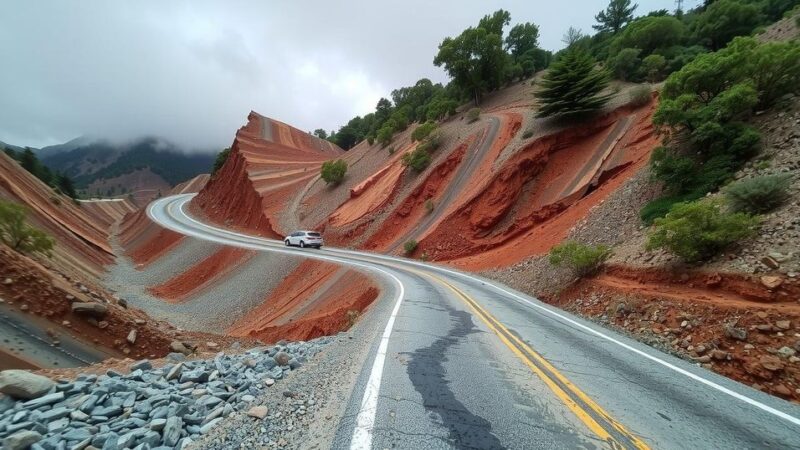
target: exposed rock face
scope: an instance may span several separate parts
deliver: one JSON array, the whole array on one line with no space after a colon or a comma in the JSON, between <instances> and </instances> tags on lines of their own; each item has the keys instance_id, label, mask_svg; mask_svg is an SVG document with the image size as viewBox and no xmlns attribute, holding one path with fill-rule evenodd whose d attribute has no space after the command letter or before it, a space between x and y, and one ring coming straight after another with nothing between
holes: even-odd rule
<instances>
[{"instance_id":1,"label":"exposed rock face","mask_svg":"<svg viewBox=\"0 0 800 450\"><path fill-rule=\"evenodd\" d=\"M54 386L54 382L46 377L30 373L24 370L5 370L0 373L0 392L15 398L22 399L34 399L42 396L48 392Z\"/></svg>"}]
</instances>

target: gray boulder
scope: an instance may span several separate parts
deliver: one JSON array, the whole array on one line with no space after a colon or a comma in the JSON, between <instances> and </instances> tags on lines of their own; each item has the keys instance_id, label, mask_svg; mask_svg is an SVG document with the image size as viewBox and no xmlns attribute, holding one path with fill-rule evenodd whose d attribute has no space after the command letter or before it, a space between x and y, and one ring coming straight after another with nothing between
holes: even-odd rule
<instances>
[{"instance_id":1,"label":"gray boulder","mask_svg":"<svg viewBox=\"0 0 800 450\"><path fill-rule=\"evenodd\" d=\"M104 317L108 313L108 309L106 305L100 303L86 302L76 302L71 305L72 312L77 314L91 316L91 317L100 318Z\"/></svg>"},{"instance_id":2,"label":"gray boulder","mask_svg":"<svg viewBox=\"0 0 800 450\"><path fill-rule=\"evenodd\" d=\"M0 373L0 392L15 398L27 400L37 398L49 392L55 383L47 377L34 374L24 370L5 370Z\"/></svg>"},{"instance_id":3,"label":"gray boulder","mask_svg":"<svg viewBox=\"0 0 800 450\"><path fill-rule=\"evenodd\" d=\"M33 444L40 441L43 437L38 432L27 430L23 430L6 437L3 441L3 449L8 450L24 450L28 448Z\"/></svg>"}]
</instances>

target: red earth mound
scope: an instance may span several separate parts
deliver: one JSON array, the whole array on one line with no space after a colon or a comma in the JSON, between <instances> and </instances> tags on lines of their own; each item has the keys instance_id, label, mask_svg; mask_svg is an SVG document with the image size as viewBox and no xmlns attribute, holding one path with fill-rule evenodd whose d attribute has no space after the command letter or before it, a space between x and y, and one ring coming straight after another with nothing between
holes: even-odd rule
<instances>
[{"instance_id":1,"label":"red earth mound","mask_svg":"<svg viewBox=\"0 0 800 450\"><path fill-rule=\"evenodd\" d=\"M268 342L272 342L282 339L301 339L305 340L324 335L328 335L349 328L361 312L377 298L379 290L368 277L356 271L339 267L330 263L308 260L302 263L279 285L270 294L263 304L231 327L230 334L237 336L246 336Z\"/></svg>"},{"instance_id":2,"label":"red earth mound","mask_svg":"<svg viewBox=\"0 0 800 450\"><path fill-rule=\"evenodd\" d=\"M447 218L420 243L418 251L425 251L430 257L474 270L510 265L532 255L544 253L563 239L571 227L587 214L589 209L601 201L645 164L657 141L652 129L651 120L654 103L638 109L622 108L589 123L536 139L511 157L496 171L487 185Z\"/></svg>"},{"instance_id":3,"label":"red earth mound","mask_svg":"<svg viewBox=\"0 0 800 450\"><path fill-rule=\"evenodd\" d=\"M759 278L736 274L684 271L674 272L614 266L596 277L580 281L547 301L570 311L597 318L666 347L677 353L721 374L775 395L794 401L800 401L800 366L787 360L794 357L781 356L779 349L800 350L797 335L800 330L800 305L795 300L800 292L798 281L786 279L778 288L768 289Z\"/></svg>"},{"instance_id":4,"label":"red earth mound","mask_svg":"<svg viewBox=\"0 0 800 450\"><path fill-rule=\"evenodd\" d=\"M203 290L228 273L238 265L244 263L256 254L255 252L233 247L224 247L196 265L159 285L149 288L148 291L152 294L167 300L172 303L179 303Z\"/></svg>"},{"instance_id":5,"label":"red earth mound","mask_svg":"<svg viewBox=\"0 0 800 450\"><path fill-rule=\"evenodd\" d=\"M107 234L111 234L111 227L126 215L136 210L136 206L126 199L109 199L105 200L80 200L80 207L85 213L95 220L97 224L103 227Z\"/></svg>"},{"instance_id":6,"label":"red earth mound","mask_svg":"<svg viewBox=\"0 0 800 450\"><path fill-rule=\"evenodd\" d=\"M280 122L272 120L251 111L247 124L238 131L227 160L221 169L211 178L192 203L214 222L267 237L280 238L286 230L276 230L277 217L284 209L291 196L300 185L319 175L319 168L323 162L341 155L343 151L333 144Z\"/></svg>"}]
</instances>

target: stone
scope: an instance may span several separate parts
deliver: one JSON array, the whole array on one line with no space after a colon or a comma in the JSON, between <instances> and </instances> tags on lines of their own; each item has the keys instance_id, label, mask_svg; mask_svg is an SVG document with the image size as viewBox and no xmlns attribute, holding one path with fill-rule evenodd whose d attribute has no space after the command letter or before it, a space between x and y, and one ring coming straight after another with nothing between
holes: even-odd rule
<instances>
[{"instance_id":1,"label":"stone","mask_svg":"<svg viewBox=\"0 0 800 450\"><path fill-rule=\"evenodd\" d=\"M762 258L761 258L760 262L767 267L771 269L776 270L780 268L780 264L777 260L770 256L766 256Z\"/></svg>"},{"instance_id":2,"label":"stone","mask_svg":"<svg viewBox=\"0 0 800 450\"><path fill-rule=\"evenodd\" d=\"M726 360L728 357L728 353L724 351L720 350L712 350L709 354L710 357L716 360L723 361L721 360Z\"/></svg>"},{"instance_id":3,"label":"stone","mask_svg":"<svg viewBox=\"0 0 800 450\"><path fill-rule=\"evenodd\" d=\"M138 319L134 319L134 323L137 325L144 325L148 322L146 320L137 318Z\"/></svg>"},{"instance_id":4,"label":"stone","mask_svg":"<svg viewBox=\"0 0 800 450\"><path fill-rule=\"evenodd\" d=\"M163 436L162 441L163 445L173 447L178 444L183 426L183 422L180 417L172 416L166 420L162 435Z\"/></svg>"},{"instance_id":5,"label":"stone","mask_svg":"<svg viewBox=\"0 0 800 450\"><path fill-rule=\"evenodd\" d=\"M762 356L759 361L760 364L763 368L773 372L781 370L785 367L782 361L776 357L772 356Z\"/></svg>"},{"instance_id":6,"label":"stone","mask_svg":"<svg viewBox=\"0 0 800 450\"><path fill-rule=\"evenodd\" d=\"M38 442L42 439L42 435L35 431L27 430L23 430L6 437L3 441L3 450L23 450L27 449L32 445Z\"/></svg>"},{"instance_id":7,"label":"stone","mask_svg":"<svg viewBox=\"0 0 800 450\"><path fill-rule=\"evenodd\" d=\"M170 345L170 349L174 352L180 353L184 355L190 355L192 352L188 347L181 342L179 341L172 341Z\"/></svg>"},{"instance_id":8,"label":"stone","mask_svg":"<svg viewBox=\"0 0 800 450\"><path fill-rule=\"evenodd\" d=\"M791 327L791 321L789 320L779 320L775 322L775 327L782 330L789 330Z\"/></svg>"},{"instance_id":9,"label":"stone","mask_svg":"<svg viewBox=\"0 0 800 450\"><path fill-rule=\"evenodd\" d=\"M181 375L183 368L183 363L178 363L169 370L165 378L168 381L175 379L176 379L181 376Z\"/></svg>"},{"instance_id":10,"label":"stone","mask_svg":"<svg viewBox=\"0 0 800 450\"><path fill-rule=\"evenodd\" d=\"M13 279L9 278L5 278L3 282L4 285L10 285L14 283Z\"/></svg>"},{"instance_id":11,"label":"stone","mask_svg":"<svg viewBox=\"0 0 800 450\"><path fill-rule=\"evenodd\" d=\"M82 441L86 439L91 438L93 435L88 429L84 428L73 428L62 435L63 438L68 441Z\"/></svg>"},{"instance_id":12,"label":"stone","mask_svg":"<svg viewBox=\"0 0 800 450\"><path fill-rule=\"evenodd\" d=\"M23 407L30 408L36 408L47 405L59 402L64 399L64 392L57 392L50 394L44 396L29 400L22 404Z\"/></svg>"},{"instance_id":13,"label":"stone","mask_svg":"<svg viewBox=\"0 0 800 450\"><path fill-rule=\"evenodd\" d=\"M778 355L784 358L788 358L795 355L797 351L789 347L785 346L780 348L777 352Z\"/></svg>"},{"instance_id":14,"label":"stone","mask_svg":"<svg viewBox=\"0 0 800 450\"><path fill-rule=\"evenodd\" d=\"M135 344L138 334L137 330L132 328L126 338L128 343L133 344Z\"/></svg>"},{"instance_id":15,"label":"stone","mask_svg":"<svg viewBox=\"0 0 800 450\"><path fill-rule=\"evenodd\" d=\"M735 340L744 341L747 339L747 332L745 329L736 327L731 324L725 324L724 327L724 334L728 337Z\"/></svg>"},{"instance_id":16,"label":"stone","mask_svg":"<svg viewBox=\"0 0 800 450\"><path fill-rule=\"evenodd\" d=\"M200 429L200 433L202 434L206 434L207 433L212 429L224 418L221 417L217 417L219 418L214 419L201 427Z\"/></svg>"},{"instance_id":17,"label":"stone","mask_svg":"<svg viewBox=\"0 0 800 450\"><path fill-rule=\"evenodd\" d=\"M0 392L15 398L28 400L40 397L50 391L55 384L53 381L46 377L34 374L24 370L19 370L13 369L0 372Z\"/></svg>"},{"instance_id":18,"label":"stone","mask_svg":"<svg viewBox=\"0 0 800 450\"><path fill-rule=\"evenodd\" d=\"M213 350L218 348L219 346L220 345L215 342L214 342L208 341L210 342L206 342L206 347Z\"/></svg>"},{"instance_id":19,"label":"stone","mask_svg":"<svg viewBox=\"0 0 800 450\"><path fill-rule=\"evenodd\" d=\"M264 380L264 384L269 387L273 386L275 384L275 380L272 378L267 378Z\"/></svg>"},{"instance_id":20,"label":"stone","mask_svg":"<svg viewBox=\"0 0 800 450\"><path fill-rule=\"evenodd\" d=\"M97 327L101 329L104 329L108 327L109 325L110 324L106 321L100 321L97 323Z\"/></svg>"},{"instance_id":21,"label":"stone","mask_svg":"<svg viewBox=\"0 0 800 450\"><path fill-rule=\"evenodd\" d=\"M106 316L108 312L108 308L104 305L99 303L89 302L76 302L71 305L72 312L80 315L84 315L97 318L101 318Z\"/></svg>"},{"instance_id":22,"label":"stone","mask_svg":"<svg viewBox=\"0 0 800 450\"><path fill-rule=\"evenodd\" d=\"M782 277L776 276L765 276L760 277L761 284L768 289L772 290L782 285L783 281Z\"/></svg>"},{"instance_id":23,"label":"stone","mask_svg":"<svg viewBox=\"0 0 800 450\"><path fill-rule=\"evenodd\" d=\"M241 399L242 401L248 403L255 401L255 397L249 394L246 394L241 397Z\"/></svg>"},{"instance_id":24,"label":"stone","mask_svg":"<svg viewBox=\"0 0 800 450\"><path fill-rule=\"evenodd\" d=\"M709 363L711 360L711 356L707 355L703 355L693 359L697 362L700 363Z\"/></svg>"},{"instance_id":25,"label":"stone","mask_svg":"<svg viewBox=\"0 0 800 450\"><path fill-rule=\"evenodd\" d=\"M792 396L792 392L788 387L783 384L778 384L773 387L774 392L780 395L788 397Z\"/></svg>"},{"instance_id":26,"label":"stone","mask_svg":"<svg viewBox=\"0 0 800 450\"><path fill-rule=\"evenodd\" d=\"M166 359L173 362L181 362L186 360L186 356L182 353L174 352L172 352L167 355Z\"/></svg>"},{"instance_id":27,"label":"stone","mask_svg":"<svg viewBox=\"0 0 800 450\"><path fill-rule=\"evenodd\" d=\"M130 368L131 371L141 370L145 371L146 370L151 370L153 366L152 365L152 364L149 360L145 359L137 362L131 365Z\"/></svg>"},{"instance_id":28,"label":"stone","mask_svg":"<svg viewBox=\"0 0 800 450\"><path fill-rule=\"evenodd\" d=\"M255 406L251 408L247 411L247 415L258 419L262 420L266 417L268 413L268 407L261 405L259 406Z\"/></svg>"},{"instance_id":29,"label":"stone","mask_svg":"<svg viewBox=\"0 0 800 450\"><path fill-rule=\"evenodd\" d=\"M151 421L149 425L150 429L156 431L160 431L164 428L166 423L166 419L162 418L156 418Z\"/></svg>"},{"instance_id":30,"label":"stone","mask_svg":"<svg viewBox=\"0 0 800 450\"><path fill-rule=\"evenodd\" d=\"M281 351L276 354L273 358L276 363L280 366L287 366L291 358L289 354L285 352Z\"/></svg>"}]
</instances>

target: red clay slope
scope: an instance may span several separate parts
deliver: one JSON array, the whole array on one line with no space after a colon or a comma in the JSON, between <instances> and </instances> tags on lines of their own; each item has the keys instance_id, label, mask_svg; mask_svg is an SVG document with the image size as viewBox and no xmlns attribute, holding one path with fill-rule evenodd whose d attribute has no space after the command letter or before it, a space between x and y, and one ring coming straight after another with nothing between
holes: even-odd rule
<instances>
[{"instance_id":1,"label":"red clay slope","mask_svg":"<svg viewBox=\"0 0 800 450\"><path fill-rule=\"evenodd\" d=\"M317 176L323 162L342 155L343 151L333 144L285 124L251 112L248 117L248 123L238 131L227 160L223 166L209 181L192 202L192 206L198 209L213 222L268 237L279 238L288 230L276 230L277 216L284 209L292 194L304 183Z\"/></svg>"}]
</instances>

